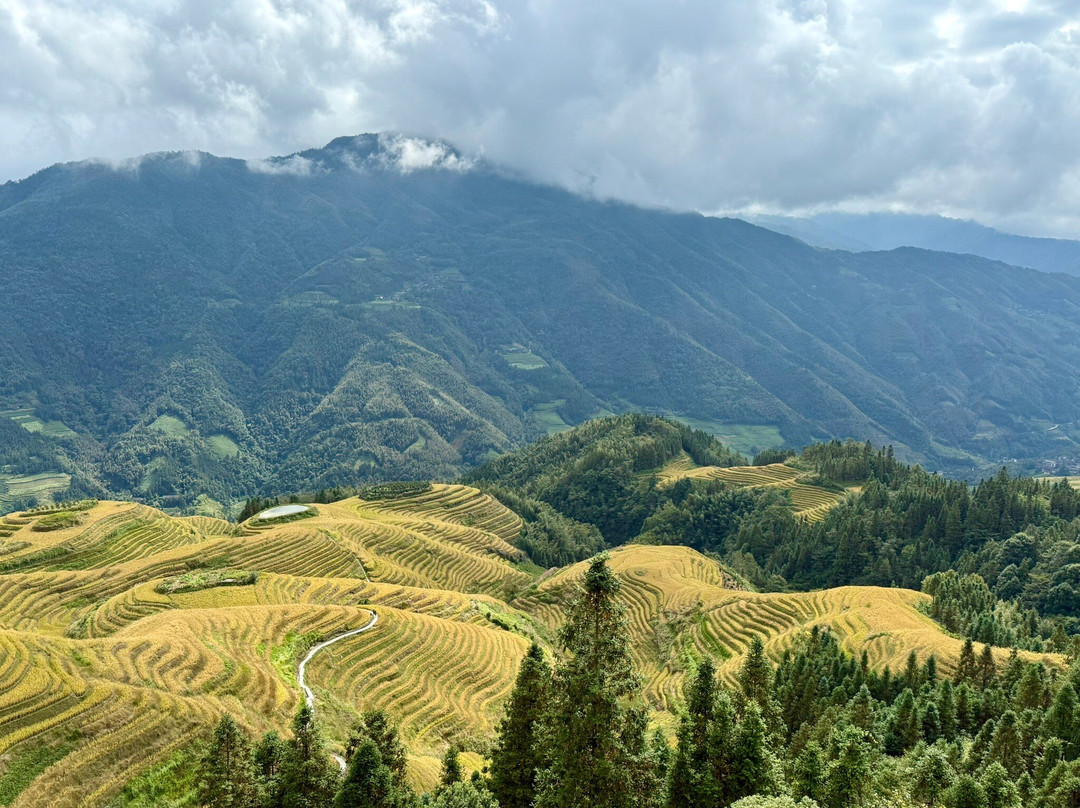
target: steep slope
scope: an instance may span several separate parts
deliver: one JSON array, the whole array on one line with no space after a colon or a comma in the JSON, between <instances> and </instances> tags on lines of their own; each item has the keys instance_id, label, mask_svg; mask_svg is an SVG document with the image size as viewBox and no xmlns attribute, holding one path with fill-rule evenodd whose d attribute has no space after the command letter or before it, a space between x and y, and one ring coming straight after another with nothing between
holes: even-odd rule
<instances>
[{"instance_id":1,"label":"steep slope","mask_svg":"<svg viewBox=\"0 0 1080 808\"><path fill-rule=\"evenodd\" d=\"M725 435L743 436L745 450L835 436L892 442L908 458L962 471L1007 458L1030 459L1076 453L1080 408L1072 380L1080 354L1080 280L1016 269L973 258L912 250L856 254L820 250L743 222L604 204L525 182L442 148L430 166L403 165L397 137L361 136L287 158L249 163L198 154L151 155L121 167L90 163L56 166L0 188L0 264L4 265L7 313L0 321L0 408L37 432L46 450L5 459L0 475L72 474L77 495L115 493L164 506L188 506L202 493L227 503L249 494L390 478L446 477L533 438L603 411L650 410L677 414Z\"/></svg>"},{"instance_id":2,"label":"steep slope","mask_svg":"<svg viewBox=\"0 0 1080 808\"><path fill-rule=\"evenodd\" d=\"M529 641L550 645L584 565L574 565L537 580L509 542L522 525L515 515L475 488L437 486L408 497L323 503L297 521L255 518L238 526L206 518L178 519L130 502L82 503L75 521L42 511L8 519L17 548L6 553L0 576L0 776L21 756L44 750L56 761L22 791L15 806L105 805L127 781L205 733L224 711L254 730L285 729L299 698L295 666L313 643L368 624L374 610L380 619L369 631L344 639L310 661L306 678L333 746L340 747L358 710L380 706L399 724L422 786L432 786L438 758L452 742L464 747L467 761L481 762ZM917 608L927 596L905 590L853 587L804 594L761 594L743 591L719 564L688 548L631 546L613 551L611 565L621 580L635 657L647 683L646 696L656 720L670 724L688 674L704 654L713 655L729 682L753 634L761 635L774 660L807 628L826 627L854 654L866 649L871 666L897 668L909 652L937 655L943 670L953 670L960 646Z\"/></svg>"}]
</instances>

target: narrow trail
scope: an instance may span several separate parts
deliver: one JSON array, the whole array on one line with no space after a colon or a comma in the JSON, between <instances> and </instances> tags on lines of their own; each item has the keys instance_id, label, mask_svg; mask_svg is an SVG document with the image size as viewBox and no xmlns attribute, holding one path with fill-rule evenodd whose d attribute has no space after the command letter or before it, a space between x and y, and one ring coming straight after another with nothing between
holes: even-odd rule
<instances>
[{"instance_id":1,"label":"narrow trail","mask_svg":"<svg viewBox=\"0 0 1080 808\"><path fill-rule=\"evenodd\" d=\"M298 667L297 680L305 699L307 706L314 712L314 693L306 682L306 666L317 653L336 643L374 628L378 621L378 613L371 609L371 620L361 628L350 630L318 644L311 648ZM333 755L342 771L346 770L346 761L338 755Z\"/></svg>"}]
</instances>

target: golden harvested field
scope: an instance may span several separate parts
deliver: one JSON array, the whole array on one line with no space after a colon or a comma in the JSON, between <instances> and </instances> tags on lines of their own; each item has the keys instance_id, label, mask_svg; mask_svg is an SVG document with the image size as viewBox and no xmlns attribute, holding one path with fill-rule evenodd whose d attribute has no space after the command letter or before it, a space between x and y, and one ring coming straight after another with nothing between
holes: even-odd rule
<instances>
[{"instance_id":1,"label":"golden harvested field","mask_svg":"<svg viewBox=\"0 0 1080 808\"><path fill-rule=\"evenodd\" d=\"M697 466L687 455L668 464L658 475L662 483L671 484L681 479L704 480L715 480L736 486L777 488L788 491L793 511L798 518L813 522L822 520L829 509L842 500L845 494L799 481L806 473L781 463L758 466L719 467L715 466ZM858 490L849 487L848 491Z\"/></svg>"},{"instance_id":2,"label":"golden harvested field","mask_svg":"<svg viewBox=\"0 0 1080 808\"><path fill-rule=\"evenodd\" d=\"M299 699L295 667L310 644L367 624L374 609L381 618L373 629L325 648L309 663L306 676L332 744L339 747L358 710L381 706L398 722L414 759L413 778L426 788L438 777L440 757L451 742L463 746L465 768L480 768L521 658L533 638L550 646L583 565L566 568L537 583L513 542L522 525L518 517L475 488L437 485L425 494L402 499L365 501L354 498L315 507L315 516L289 522L234 525L206 517L175 518L145 506L105 502L78 512L78 524L51 531L35 530L45 513L6 516L0 555L0 778L12 764L40 747L70 749L59 763L44 770L18 797L13 805L59 807L106 804L128 780L199 737L227 710L255 732L286 729ZM777 657L799 632L814 625L829 625L852 653L867 649L872 665L900 667L909 650L937 654L945 671L953 666L960 647L916 608L920 593L854 587L809 594L769 595L737 591L720 565L687 548L631 546L613 552L611 564L623 581L636 656L647 683L647 698L663 722L680 701L686 673L701 654L713 654L729 681L753 633L762 634L770 654Z\"/></svg>"}]
</instances>

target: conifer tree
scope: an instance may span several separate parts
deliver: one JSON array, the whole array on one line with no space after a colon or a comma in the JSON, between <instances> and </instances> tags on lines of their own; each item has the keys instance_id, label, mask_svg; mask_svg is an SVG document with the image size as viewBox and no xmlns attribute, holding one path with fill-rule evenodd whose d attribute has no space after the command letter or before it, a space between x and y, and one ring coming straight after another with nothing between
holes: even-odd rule
<instances>
[{"instance_id":1,"label":"conifer tree","mask_svg":"<svg viewBox=\"0 0 1080 808\"><path fill-rule=\"evenodd\" d=\"M538 736L542 717L547 707L551 673L540 647L534 642L522 662L516 682L498 731L498 736L491 755L490 774L490 790L502 808L530 808L535 800L537 771L542 767L543 755Z\"/></svg>"},{"instance_id":2,"label":"conifer tree","mask_svg":"<svg viewBox=\"0 0 1080 808\"><path fill-rule=\"evenodd\" d=\"M1020 803L1019 794L1016 786L1010 779L1006 770L1000 763L992 762L984 770L980 782L987 799L987 808L1018 808Z\"/></svg>"},{"instance_id":3,"label":"conifer tree","mask_svg":"<svg viewBox=\"0 0 1080 808\"><path fill-rule=\"evenodd\" d=\"M692 808L697 805L706 804L714 799L716 790L709 764L709 728L713 719L716 684L715 669L711 659L707 658L700 664L688 691L687 714L681 718L676 750L669 781L668 805L672 808Z\"/></svg>"},{"instance_id":4,"label":"conifer tree","mask_svg":"<svg viewBox=\"0 0 1080 808\"><path fill-rule=\"evenodd\" d=\"M345 776L333 802L333 808L392 808L395 804L393 797L393 778L390 768L384 764L375 742L369 738L364 738L357 745L350 756Z\"/></svg>"},{"instance_id":5,"label":"conifer tree","mask_svg":"<svg viewBox=\"0 0 1080 808\"><path fill-rule=\"evenodd\" d=\"M972 776L967 773L959 777L950 790L947 801L949 808L987 808L987 797L980 783Z\"/></svg>"},{"instance_id":6,"label":"conifer tree","mask_svg":"<svg viewBox=\"0 0 1080 808\"><path fill-rule=\"evenodd\" d=\"M938 747L930 746L917 760L912 781L912 795L914 800L922 800L930 808L935 808L940 798L953 782L954 774L943 752Z\"/></svg>"},{"instance_id":7,"label":"conifer tree","mask_svg":"<svg viewBox=\"0 0 1080 808\"><path fill-rule=\"evenodd\" d=\"M287 741L279 772L275 804L283 808L324 808L333 798L338 775L337 767L326 754L322 737L311 708L302 702L292 722L293 737Z\"/></svg>"},{"instance_id":8,"label":"conifer tree","mask_svg":"<svg viewBox=\"0 0 1080 808\"><path fill-rule=\"evenodd\" d=\"M257 778L252 758L250 742L246 734L229 715L225 713L216 725L212 739L201 761L198 788L199 804L211 808L251 808L257 803Z\"/></svg>"},{"instance_id":9,"label":"conifer tree","mask_svg":"<svg viewBox=\"0 0 1080 808\"><path fill-rule=\"evenodd\" d=\"M490 792L477 786L471 782L456 782L440 791L432 803L432 808L500 808L499 804Z\"/></svg>"},{"instance_id":10,"label":"conifer tree","mask_svg":"<svg viewBox=\"0 0 1080 808\"><path fill-rule=\"evenodd\" d=\"M1077 713L1079 705L1075 690L1070 682L1066 681L1059 690L1051 707L1044 718L1043 727L1044 732L1053 737L1061 739L1065 744L1064 754L1067 760L1075 760L1080 751L1077 747L1078 737L1078 728Z\"/></svg>"},{"instance_id":11,"label":"conifer tree","mask_svg":"<svg viewBox=\"0 0 1080 808\"><path fill-rule=\"evenodd\" d=\"M634 670L623 607L616 599L621 584L607 565L608 555L602 554L593 559L585 576L583 590L570 606L567 619L560 632L560 644L565 653L554 674L552 686L552 705L544 725L544 743L551 757L538 779L537 808L632 808L641 790L640 784L643 761L637 758L638 750L647 749L642 738L646 724L641 718L642 707L634 703L641 687Z\"/></svg>"},{"instance_id":12,"label":"conifer tree","mask_svg":"<svg viewBox=\"0 0 1080 808\"><path fill-rule=\"evenodd\" d=\"M962 648L957 667L955 678L955 683L959 685L965 682L975 682L978 674L978 666L971 639L967 637Z\"/></svg>"},{"instance_id":13,"label":"conifer tree","mask_svg":"<svg viewBox=\"0 0 1080 808\"><path fill-rule=\"evenodd\" d=\"M984 645L979 658L978 667L978 682L980 687L984 690L990 687L996 679L996 666L991 649L989 645Z\"/></svg>"},{"instance_id":14,"label":"conifer tree","mask_svg":"<svg viewBox=\"0 0 1080 808\"><path fill-rule=\"evenodd\" d=\"M403 785L407 774L407 753L396 728L390 721L385 711L378 709L365 711L358 723L352 730L346 745L346 756L348 760L365 739L373 740L378 750L382 761L391 771L395 780L395 785Z\"/></svg>"},{"instance_id":15,"label":"conifer tree","mask_svg":"<svg viewBox=\"0 0 1080 808\"><path fill-rule=\"evenodd\" d=\"M734 772L733 795L736 799L756 794L770 795L776 792L778 785L775 761L770 747L767 729L759 707L755 701L750 701L736 731L733 760L734 764Z\"/></svg>"},{"instance_id":16,"label":"conifer tree","mask_svg":"<svg viewBox=\"0 0 1080 808\"><path fill-rule=\"evenodd\" d=\"M444 788L463 781L463 774L459 759L459 753L456 746L451 745L445 754L442 763L442 768L440 780L440 785Z\"/></svg>"},{"instance_id":17,"label":"conifer tree","mask_svg":"<svg viewBox=\"0 0 1080 808\"><path fill-rule=\"evenodd\" d=\"M827 808L857 808L865 804L869 795L872 772L872 747L862 738L863 733L856 728L848 727L835 731L830 744L830 761L826 769L823 805Z\"/></svg>"}]
</instances>

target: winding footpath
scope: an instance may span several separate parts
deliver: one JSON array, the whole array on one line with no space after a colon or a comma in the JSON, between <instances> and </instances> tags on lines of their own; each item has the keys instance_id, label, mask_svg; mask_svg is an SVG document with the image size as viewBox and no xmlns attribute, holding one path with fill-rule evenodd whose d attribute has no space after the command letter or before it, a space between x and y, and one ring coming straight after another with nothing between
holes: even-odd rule
<instances>
[{"instance_id":1,"label":"winding footpath","mask_svg":"<svg viewBox=\"0 0 1080 808\"><path fill-rule=\"evenodd\" d=\"M307 706L314 711L314 693L305 681L306 666L316 654L335 643L365 632L375 627L378 621L378 613L371 609L371 619L367 624L360 628L348 631L316 645L311 648L298 667L297 680L304 695ZM345 760L339 756L333 756L344 773L346 766Z\"/></svg>"}]
</instances>

